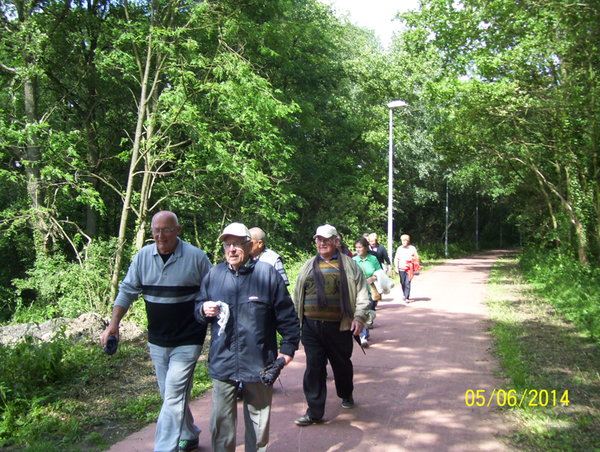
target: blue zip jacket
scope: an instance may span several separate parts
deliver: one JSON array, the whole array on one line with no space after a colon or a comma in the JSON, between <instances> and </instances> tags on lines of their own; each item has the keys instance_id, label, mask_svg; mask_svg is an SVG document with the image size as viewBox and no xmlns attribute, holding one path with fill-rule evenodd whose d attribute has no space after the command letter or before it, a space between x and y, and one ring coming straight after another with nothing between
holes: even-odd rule
<instances>
[{"instance_id":1,"label":"blue zip jacket","mask_svg":"<svg viewBox=\"0 0 600 452\"><path fill-rule=\"evenodd\" d=\"M223 381L235 381L260 382L260 373L265 366L275 361L278 355L277 344L277 331L281 335L280 352L293 357L299 343L299 321L286 285L280 275L270 264L250 259L246 266L241 266L237 272L231 269L227 263L222 263L212 268L202 282L200 294L196 301L195 315L200 324L212 323L208 365L211 378ZM221 301L229 305L230 317L222 334L218 336L219 328L216 318L208 318L203 315L202 306L205 301Z\"/></svg>"}]
</instances>

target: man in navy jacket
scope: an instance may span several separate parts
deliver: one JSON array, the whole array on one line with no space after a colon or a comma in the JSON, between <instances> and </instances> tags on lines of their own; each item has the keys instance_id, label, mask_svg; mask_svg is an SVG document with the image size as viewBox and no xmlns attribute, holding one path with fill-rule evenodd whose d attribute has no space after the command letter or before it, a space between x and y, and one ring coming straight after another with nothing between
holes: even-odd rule
<instances>
[{"instance_id":1,"label":"man in navy jacket","mask_svg":"<svg viewBox=\"0 0 600 452\"><path fill-rule=\"evenodd\" d=\"M261 383L260 372L278 358L284 358L286 365L291 362L299 343L299 321L285 283L273 266L267 263L253 260L251 253L252 245L250 231L242 223L232 223L225 228L219 238L223 245L226 261L212 268L203 281L195 312L197 320L202 323L211 323L211 339L209 353L209 372L213 382L213 403L210 422L212 441L212 450L222 452L234 452L236 447L237 409L237 389L242 381L245 427L245 452L266 451L269 438L269 425L273 388ZM281 336L280 347L277 351L277 331Z\"/></svg>"}]
</instances>

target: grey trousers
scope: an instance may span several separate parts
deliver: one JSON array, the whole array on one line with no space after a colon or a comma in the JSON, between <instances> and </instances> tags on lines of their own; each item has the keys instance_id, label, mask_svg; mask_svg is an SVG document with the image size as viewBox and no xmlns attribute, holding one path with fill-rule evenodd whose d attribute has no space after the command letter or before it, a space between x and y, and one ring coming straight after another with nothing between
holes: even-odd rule
<instances>
[{"instance_id":1,"label":"grey trousers","mask_svg":"<svg viewBox=\"0 0 600 452\"><path fill-rule=\"evenodd\" d=\"M245 452L262 452L266 451L269 439L270 412L273 392L273 388L260 383L253 383L243 382L242 386L243 394L243 409L245 425ZM237 394L238 382L213 380L213 402L210 420L210 427L213 452L235 452L236 446L237 414Z\"/></svg>"}]
</instances>

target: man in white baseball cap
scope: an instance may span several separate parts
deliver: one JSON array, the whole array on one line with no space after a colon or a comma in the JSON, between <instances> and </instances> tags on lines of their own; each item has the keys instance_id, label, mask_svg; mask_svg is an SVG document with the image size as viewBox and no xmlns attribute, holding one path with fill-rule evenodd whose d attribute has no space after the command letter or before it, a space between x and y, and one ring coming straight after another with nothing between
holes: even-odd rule
<instances>
[{"instance_id":1,"label":"man in white baseball cap","mask_svg":"<svg viewBox=\"0 0 600 452\"><path fill-rule=\"evenodd\" d=\"M314 236L318 254L304 264L299 274L295 288L293 299L301 325L302 334L301 338L306 354L306 367L303 383L304 391L308 406L307 412L294 422L301 427L322 422L325 408L327 391L326 372L326 362L330 363L333 371L337 395L342 401L341 407L349 409L354 407L353 388L353 365L351 359L354 341L353 336L359 336L367 320L369 305L367 283L362 271L356 262L338 249L339 239L336 227L326 224L318 227Z\"/></svg>"},{"instance_id":2,"label":"man in white baseball cap","mask_svg":"<svg viewBox=\"0 0 600 452\"><path fill-rule=\"evenodd\" d=\"M230 223L218 238L223 244L226 261L212 268L203 281L196 302L195 317L202 324L211 324L211 340L209 354L209 372L213 382L213 403L210 420L212 451L234 452L236 448L237 410L237 392L240 381L242 385L245 426L245 452L265 451L269 440L269 426L273 387L263 384L259 375L266 366L274 363L276 359L283 358L286 365L291 362L299 343L299 324L290 295L282 278L271 264L254 260L251 255L252 244L249 230L242 223ZM282 336L278 351L277 332Z\"/></svg>"}]
</instances>

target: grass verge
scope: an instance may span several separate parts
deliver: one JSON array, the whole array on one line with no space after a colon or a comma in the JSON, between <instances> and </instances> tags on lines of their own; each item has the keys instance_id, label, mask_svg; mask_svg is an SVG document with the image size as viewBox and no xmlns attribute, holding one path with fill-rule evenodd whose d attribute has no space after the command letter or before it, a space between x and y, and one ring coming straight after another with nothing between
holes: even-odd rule
<instances>
[{"instance_id":1,"label":"grass verge","mask_svg":"<svg viewBox=\"0 0 600 452\"><path fill-rule=\"evenodd\" d=\"M509 440L516 449L522 451L600 451L600 355L596 343L557 313L553 307L543 299L537 296L532 286L528 285L519 271L519 256L513 255L498 261L492 270L487 303L490 309L491 333L495 340L494 348L504 371L510 382L504 389L507 395L510 390L513 397L507 398L501 411L511 428L512 433Z\"/></svg>"},{"instance_id":2,"label":"grass verge","mask_svg":"<svg viewBox=\"0 0 600 452\"><path fill-rule=\"evenodd\" d=\"M57 338L51 343L40 343L29 341L14 347L1 347L0 355L0 451L42 452L95 452L103 450L146 425L157 420L161 401L146 340L124 341L119 344L119 351L113 356L107 356L97 344L75 343L66 339ZM210 381L206 367L206 355L202 355L195 372L192 397L198 397L210 387Z\"/></svg>"}]
</instances>

